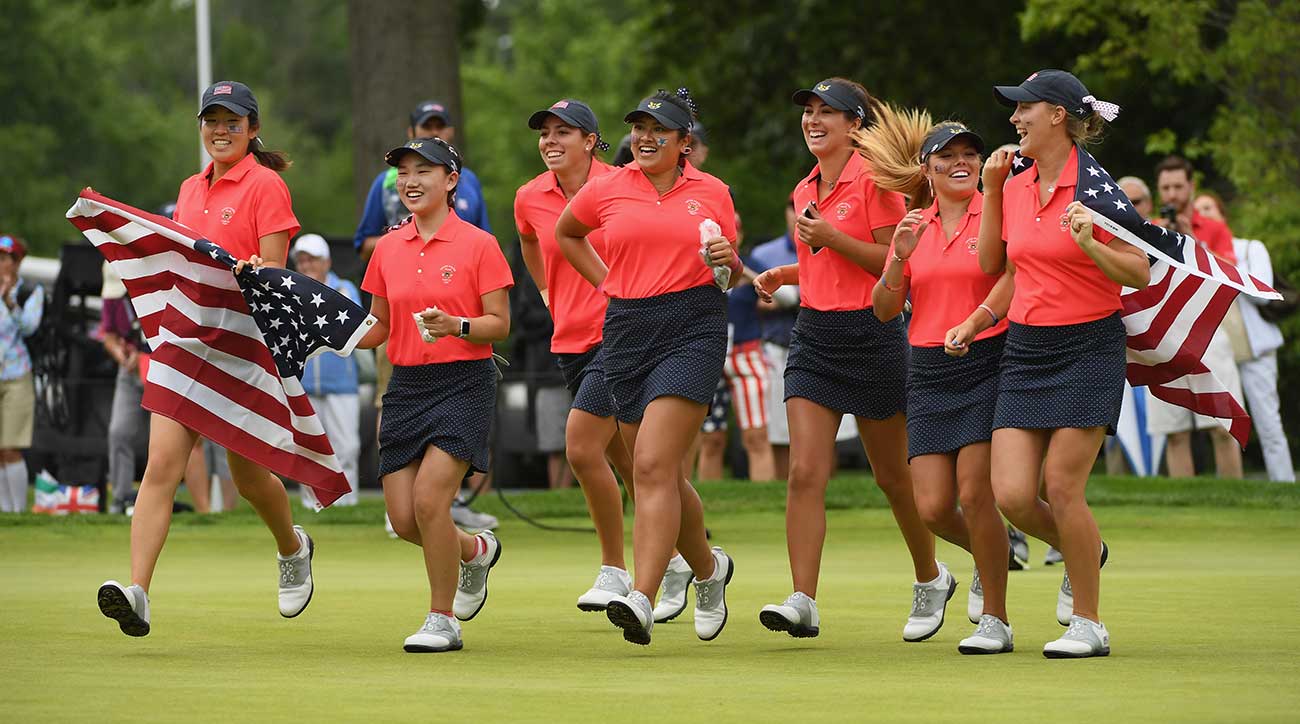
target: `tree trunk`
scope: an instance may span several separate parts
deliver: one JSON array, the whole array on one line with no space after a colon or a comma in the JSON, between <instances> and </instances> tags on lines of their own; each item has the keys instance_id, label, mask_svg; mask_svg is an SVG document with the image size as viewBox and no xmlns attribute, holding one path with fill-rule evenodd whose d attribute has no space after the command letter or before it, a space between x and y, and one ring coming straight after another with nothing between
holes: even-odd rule
<instances>
[{"instance_id":1,"label":"tree trunk","mask_svg":"<svg viewBox=\"0 0 1300 724\"><path fill-rule=\"evenodd\" d=\"M356 213L359 220L368 190L376 175L383 167L383 153L404 141L410 111L422 100L437 99L450 109L457 126L462 126L458 47L458 3L454 0L348 0L348 16L350 57L349 72L352 92L353 184Z\"/></svg>"}]
</instances>

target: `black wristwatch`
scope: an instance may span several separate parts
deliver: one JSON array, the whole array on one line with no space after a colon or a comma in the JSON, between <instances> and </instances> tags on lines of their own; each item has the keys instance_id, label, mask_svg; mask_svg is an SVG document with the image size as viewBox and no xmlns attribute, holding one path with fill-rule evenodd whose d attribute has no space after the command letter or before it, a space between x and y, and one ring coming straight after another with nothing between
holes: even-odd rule
<instances>
[{"instance_id":1,"label":"black wristwatch","mask_svg":"<svg viewBox=\"0 0 1300 724\"><path fill-rule=\"evenodd\" d=\"M460 332L458 336L460 338L467 338L470 334L470 320L467 318L460 318Z\"/></svg>"}]
</instances>

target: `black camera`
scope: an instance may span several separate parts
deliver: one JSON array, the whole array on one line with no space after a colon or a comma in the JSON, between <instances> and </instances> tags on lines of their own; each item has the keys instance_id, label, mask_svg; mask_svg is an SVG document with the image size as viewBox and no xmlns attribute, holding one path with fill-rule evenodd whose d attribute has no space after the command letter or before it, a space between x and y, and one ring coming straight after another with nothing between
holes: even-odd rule
<instances>
[{"instance_id":1,"label":"black camera","mask_svg":"<svg viewBox=\"0 0 1300 724\"><path fill-rule=\"evenodd\" d=\"M1176 207L1170 204L1163 204L1159 210L1160 214L1169 224L1171 228L1176 227L1177 223L1177 211Z\"/></svg>"}]
</instances>

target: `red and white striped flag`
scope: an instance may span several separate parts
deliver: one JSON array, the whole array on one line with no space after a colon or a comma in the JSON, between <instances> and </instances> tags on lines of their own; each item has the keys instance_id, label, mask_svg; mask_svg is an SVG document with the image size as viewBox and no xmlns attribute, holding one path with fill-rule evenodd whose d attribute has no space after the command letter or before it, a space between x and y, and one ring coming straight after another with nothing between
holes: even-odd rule
<instances>
[{"instance_id":1,"label":"red and white striped flag","mask_svg":"<svg viewBox=\"0 0 1300 724\"><path fill-rule=\"evenodd\" d=\"M272 355L257 316L250 314L248 299L273 292L265 279L247 271L237 280L232 273L233 257L186 227L85 190L66 216L99 250L125 284L151 352L142 407L172 419L265 468L311 486L321 504L327 506L351 490L323 428L285 355ZM298 373L307 354L326 347L348 355L375 320L344 298L353 318L342 336L332 339L313 336L272 332L293 340L299 353ZM314 284L308 277L281 270L262 269L292 281L285 286ZM291 294L275 293L275 304L288 310L297 300ZM291 346L278 337L277 348Z\"/></svg>"}]
</instances>

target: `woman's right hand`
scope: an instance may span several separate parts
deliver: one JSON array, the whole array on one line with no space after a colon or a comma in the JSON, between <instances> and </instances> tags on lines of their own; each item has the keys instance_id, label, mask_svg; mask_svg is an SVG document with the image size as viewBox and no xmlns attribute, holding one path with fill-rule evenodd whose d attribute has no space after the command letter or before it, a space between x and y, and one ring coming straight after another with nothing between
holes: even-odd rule
<instances>
[{"instance_id":1,"label":"woman's right hand","mask_svg":"<svg viewBox=\"0 0 1300 724\"><path fill-rule=\"evenodd\" d=\"M1011 171L1013 156L1011 152L1003 150L996 150L986 159L981 176L986 195L989 189L995 189L1000 192Z\"/></svg>"},{"instance_id":2,"label":"woman's right hand","mask_svg":"<svg viewBox=\"0 0 1300 724\"><path fill-rule=\"evenodd\" d=\"M753 286L757 294L762 301L769 303L773 301L773 293L783 286L782 276L779 268L774 268L765 271L757 275L753 281Z\"/></svg>"},{"instance_id":3,"label":"woman's right hand","mask_svg":"<svg viewBox=\"0 0 1300 724\"><path fill-rule=\"evenodd\" d=\"M896 228L892 239L893 253L899 258L905 260L910 257L917 245L920 236L924 228L929 223L922 221L925 211L920 209L913 209L899 223Z\"/></svg>"}]
</instances>

